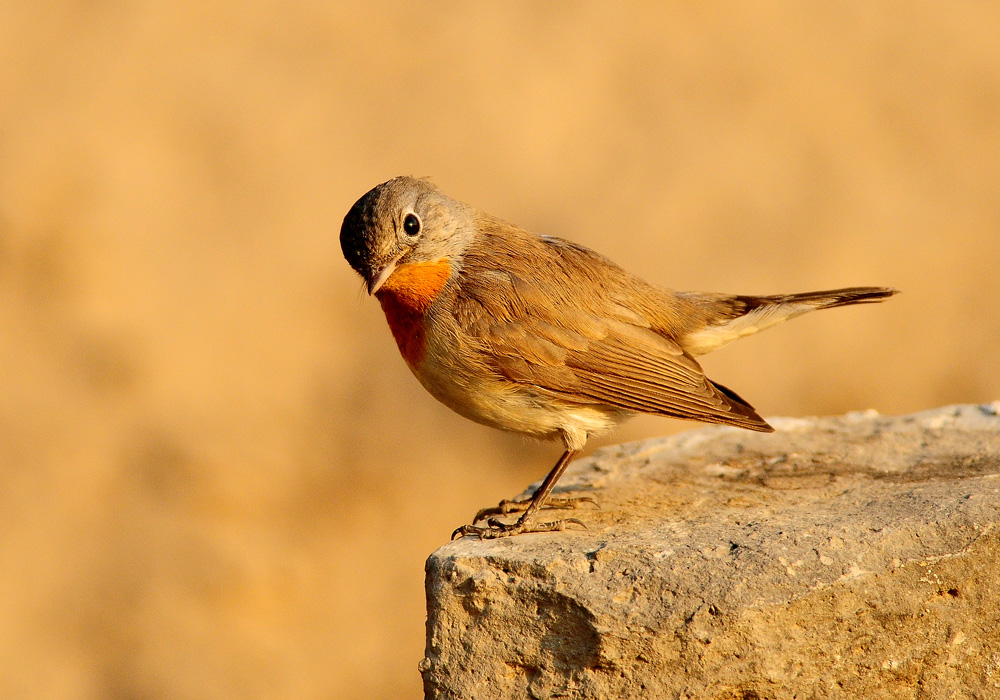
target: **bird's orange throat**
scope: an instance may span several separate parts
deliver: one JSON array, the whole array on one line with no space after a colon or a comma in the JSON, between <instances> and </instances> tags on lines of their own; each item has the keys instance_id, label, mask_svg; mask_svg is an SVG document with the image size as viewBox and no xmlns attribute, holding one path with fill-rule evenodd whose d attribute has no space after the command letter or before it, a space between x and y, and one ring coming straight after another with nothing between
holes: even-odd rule
<instances>
[{"instance_id":1,"label":"bird's orange throat","mask_svg":"<svg viewBox=\"0 0 1000 700\"><path fill-rule=\"evenodd\" d=\"M391 331L405 361L412 367L418 367L426 352L426 344L423 323L427 311L449 278L451 267L446 258L435 262L405 264L398 266L375 294L381 304Z\"/></svg>"}]
</instances>

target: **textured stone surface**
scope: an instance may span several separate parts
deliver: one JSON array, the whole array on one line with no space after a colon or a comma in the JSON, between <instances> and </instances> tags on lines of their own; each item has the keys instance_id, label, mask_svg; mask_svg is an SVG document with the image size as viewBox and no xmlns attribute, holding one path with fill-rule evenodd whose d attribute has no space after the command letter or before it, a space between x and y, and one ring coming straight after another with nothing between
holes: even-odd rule
<instances>
[{"instance_id":1,"label":"textured stone surface","mask_svg":"<svg viewBox=\"0 0 1000 700\"><path fill-rule=\"evenodd\" d=\"M421 665L427 698L757 698L1000 698L1000 467L1000 402L983 406L954 406L902 417L888 417L869 412L833 418L772 420L778 432L766 435L717 426L606 449L572 467L556 491L596 497L602 509L579 511L591 529L485 541L468 538L442 546L427 562L428 634L426 657Z\"/></svg>"}]
</instances>

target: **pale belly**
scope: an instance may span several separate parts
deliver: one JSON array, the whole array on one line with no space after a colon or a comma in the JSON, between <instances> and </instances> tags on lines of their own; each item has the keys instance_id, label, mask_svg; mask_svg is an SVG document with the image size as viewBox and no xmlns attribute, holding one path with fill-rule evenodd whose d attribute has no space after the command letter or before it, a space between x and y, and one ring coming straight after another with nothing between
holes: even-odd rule
<instances>
[{"instance_id":1,"label":"pale belly","mask_svg":"<svg viewBox=\"0 0 1000 700\"><path fill-rule=\"evenodd\" d=\"M542 439L562 439L570 449L581 449L589 436L605 433L634 414L608 406L583 404L564 400L553 394L529 385L519 384L483 371L480 367L464 366L449 353L437 353L432 347L418 369L411 366L411 370L427 391L444 404L466 418L485 425Z\"/></svg>"}]
</instances>

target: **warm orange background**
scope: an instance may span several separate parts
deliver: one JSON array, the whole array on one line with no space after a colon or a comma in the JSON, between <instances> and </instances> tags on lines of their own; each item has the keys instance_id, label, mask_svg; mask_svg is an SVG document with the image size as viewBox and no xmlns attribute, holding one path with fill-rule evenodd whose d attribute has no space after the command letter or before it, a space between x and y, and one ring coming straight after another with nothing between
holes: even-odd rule
<instances>
[{"instance_id":1,"label":"warm orange background","mask_svg":"<svg viewBox=\"0 0 1000 700\"><path fill-rule=\"evenodd\" d=\"M379 11L337 2L34 2L0 4L0 694L11 699L416 698L423 643L423 559L479 508L518 491L548 470L560 449L491 431L458 418L425 394L400 360L378 308L340 256L341 217L361 193L395 174L429 175L449 193L527 228L588 244L651 280L680 289L772 293L862 284L892 284L905 292L885 305L817 313L704 358L710 375L747 397L765 415L829 414L870 407L892 413L1000 398L1000 5L994 2L691 3L610 10L611 3L384 3ZM644 417L604 442L664 434L691 425Z\"/></svg>"}]
</instances>

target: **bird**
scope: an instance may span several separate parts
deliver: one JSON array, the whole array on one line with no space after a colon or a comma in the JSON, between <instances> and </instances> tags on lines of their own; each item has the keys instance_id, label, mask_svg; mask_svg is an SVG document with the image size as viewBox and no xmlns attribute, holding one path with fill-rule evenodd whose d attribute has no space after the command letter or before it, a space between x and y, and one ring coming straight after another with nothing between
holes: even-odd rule
<instances>
[{"instance_id":1,"label":"bird","mask_svg":"<svg viewBox=\"0 0 1000 700\"><path fill-rule=\"evenodd\" d=\"M451 536L488 539L587 527L579 518L541 521L540 510L576 508L591 498L549 498L554 485L591 437L608 432L627 418L644 413L769 432L774 429L737 393L707 377L696 357L812 310L883 301L898 291L887 287L858 287L784 295L758 296L676 291L644 281L595 251L561 238L534 234L446 195L428 179L399 176L375 186L355 202L344 218L339 238L345 259L362 278L368 293L378 299L403 360L424 388L447 407L477 423L539 439L561 441L565 451L529 499L504 501L480 512ZM498 517L519 514L512 523Z\"/></svg>"}]
</instances>

